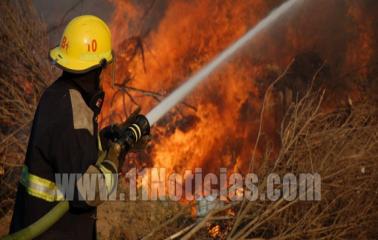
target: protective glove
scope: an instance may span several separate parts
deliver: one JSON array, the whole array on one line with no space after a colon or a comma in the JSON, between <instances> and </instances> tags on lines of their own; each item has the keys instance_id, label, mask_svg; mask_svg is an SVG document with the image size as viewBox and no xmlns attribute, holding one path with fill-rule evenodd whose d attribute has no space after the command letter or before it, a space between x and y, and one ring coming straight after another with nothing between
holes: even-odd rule
<instances>
[{"instance_id":1,"label":"protective glove","mask_svg":"<svg viewBox=\"0 0 378 240\"><path fill-rule=\"evenodd\" d=\"M150 126L148 121L145 116L139 114L140 109L135 110L124 123L110 126L103 130L102 136L108 140L108 149L106 159L111 161L119 168L123 165L123 161L126 153L130 151L138 151L143 150L151 139L150 134Z\"/></svg>"},{"instance_id":2,"label":"protective glove","mask_svg":"<svg viewBox=\"0 0 378 240\"><path fill-rule=\"evenodd\" d=\"M111 126L102 131L101 135L107 139L107 151L100 155L97 162L94 166L90 166L87 171L89 173L102 173L104 177L106 188L110 195L116 188L118 180L117 174L121 169L125 158L125 154L131 150L143 149L150 139L150 126L147 118L139 113L140 109L138 109L122 124ZM98 194L102 188L98 187L96 194L96 200L87 203L92 206L96 206L101 203L100 195Z\"/></svg>"},{"instance_id":3,"label":"protective glove","mask_svg":"<svg viewBox=\"0 0 378 240\"><path fill-rule=\"evenodd\" d=\"M139 114L140 108L138 107L134 112L130 114L130 115L126 121L120 124L113 124L108 126L101 130L100 134L102 141L102 145L105 146L104 149L107 149L109 145L109 141L115 142L122 138L122 133L128 128L134 124L137 124L142 133L138 141L134 142L129 150L129 151L138 150L143 150L151 138L150 134L149 125L147 119L143 119L144 116ZM134 130L139 130L134 128Z\"/></svg>"}]
</instances>

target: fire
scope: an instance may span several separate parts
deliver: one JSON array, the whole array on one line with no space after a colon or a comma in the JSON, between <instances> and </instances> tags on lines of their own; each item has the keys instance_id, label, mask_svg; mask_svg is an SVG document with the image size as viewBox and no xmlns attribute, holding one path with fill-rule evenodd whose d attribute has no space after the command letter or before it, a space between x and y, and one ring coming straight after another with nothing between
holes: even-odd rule
<instances>
[{"instance_id":1,"label":"fire","mask_svg":"<svg viewBox=\"0 0 378 240\"><path fill-rule=\"evenodd\" d=\"M155 167L164 167L171 172L202 167L207 171L216 172L221 166L236 171L247 171L259 128L259 117L264 93L267 87L297 54L308 51L315 51L330 65L342 61L342 69L337 69L340 73L352 65L356 67L367 64L371 61L373 49L373 31L370 22L362 17L362 6L352 3L340 10L335 21L331 20L337 5L336 1L321 0L305 4L303 9L281 20L274 29L263 34L248 47L245 52L223 67L222 71L215 74L179 106L158 123L153 130L153 144L148 153L138 157ZM107 96L101 118L102 125L123 120L135 107L134 101L140 105L145 113L189 76L210 60L254 25L281 1L220 1L200 0L190 1L178 0L161 3L139 3L118 0L114 1L115 9L111 24L117 58L116 67L116 85L125 87L118 91L111 87L111 78L106 79L105 87ZM273 98L269 101L267 112L264 116L264 121L262 141L271 146L274 153L279 147L278 134L280 121L276 118L278 105ZM358 35L347 44L339 44L341 37L335 32L331 38L327 23L342 31L347 28L342 24L349 19L354 19L355 25L351 31ZM266 150L258 146L257 157ZM339 50L346 50L347 56L340 54ZM367 72L362 70L361 76L366 76Z\"/></svg>"},{"instance_id":2,"label":"fire","mask_svg":"<svg viewBox=\"0 0 378 240\"><path fill-rule=\"evenodd\" d=\"M374 39L373 32L372 19L364 13L361 3L356 2L352 2L348 10L348 13L352 18L355 25L358 30L353 40L349 45L347 55L348 56L347 63L350 67L359 67L357 71L362 77L367 77L368 75L369 64L373 57L373 44Z\"/></svg>"}]
</instances>

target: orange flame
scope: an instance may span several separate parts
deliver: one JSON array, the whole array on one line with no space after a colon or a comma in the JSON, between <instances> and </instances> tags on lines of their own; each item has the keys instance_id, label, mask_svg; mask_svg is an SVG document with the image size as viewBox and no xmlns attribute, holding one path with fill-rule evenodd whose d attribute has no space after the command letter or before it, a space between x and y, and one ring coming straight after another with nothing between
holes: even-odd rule
<instances>
[{"instance_id":1,"label":"orange flame","mask_svg":"<svg viewBox=\"0 0 378 240\"><path fill-rule=\"evenodd\" d=\"M155 167L164 167L171 171L181 172L186 169L201 167L216 173L221 166L234 171L247 171L259 126L259 117L264 91L289 61L301 52L316 51L330 64L338 63L342 57L340 51L342 38L339 32L331 32L329 28L334 27L341 32L351 27L353 32L358 35L343 48L347 53L342 69L368 64L372 58L373 48L373 32L371 22L364 17L360 5L351 3L338 16L334 12L338 5L337 1L320 0L305 6L299 11L279 22L274 29L263 34L248 47L243 54L224 67L221 72L215 74L179 106L158 123L153 130L153 145L147 154L138 156ZM248 1L175 0L150 3L114 0L115 9L111 25L115 48L118 57L116 68L116 82L126 88L116 94L116 90L111 87L111 80L107 79L105 85L107 96L102 114L102 125L108 124L111 118L116 121L124 120L134 106L132 99L140 105L145 113L189 76L254 25L281 1L258 0ZM264 119L264 141L270 141L273 151L279 147L278 134L279 120L275 116L278 106L271 97ZM355 21L356 26L344 26L346 21L351 18ZM364 70L358 73L366 77L368 73ZM259 146L257 156L265 150ZM332 17L338 18L332 22Z\"/></svg>"}]
</instances>

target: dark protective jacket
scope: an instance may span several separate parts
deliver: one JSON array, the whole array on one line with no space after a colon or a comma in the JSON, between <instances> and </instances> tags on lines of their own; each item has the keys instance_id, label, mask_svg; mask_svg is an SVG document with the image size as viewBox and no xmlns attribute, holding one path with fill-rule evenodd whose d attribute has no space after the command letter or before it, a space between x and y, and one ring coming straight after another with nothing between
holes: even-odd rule
<instances>
[{"instance_id":1,"label":"dark protective jacket","mask_svg":"<svg viewBox=\"0 0 378 240\"><path fill-rule=\"evenodd\" d=\"M100 93L98 85L101 69L96 69L84 74L70 74L65 72L42 95L35 114L30 137L23 171L23 175L27 174L42 183L42 188L44 183L55 182L55 173L84 173L90 165L95 164L98 156L97 117L103 97ZM39 237L39 239L96 239L96 208L88 205L83 201L78 200L77 188L75 189L74 200L70 202L70 210L50 229ZM11 224L10 233L16 232L35 222L55 206L59 202L49 196L25 187L21 178L19 185Z\"/></svg>"}]
</instances>

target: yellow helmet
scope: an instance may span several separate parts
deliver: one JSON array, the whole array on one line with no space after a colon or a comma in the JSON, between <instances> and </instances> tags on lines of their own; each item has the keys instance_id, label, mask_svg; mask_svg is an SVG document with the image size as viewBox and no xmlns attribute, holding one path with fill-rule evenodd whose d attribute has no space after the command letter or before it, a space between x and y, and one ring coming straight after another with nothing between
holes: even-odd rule
<instances>
[{"instance_id":1,"label":"yellow helmet","mask_svg":"<svg viewBox=\"0 0 378 240\"><path fill-rule=\"evenodd\" d=\"M107 63L111 62L113 57L112 53L111 38L111 33L106 23L98 17L90 15L85 15L74 18L70 21L66 27L60 42L60 45L50 50L49 56L58 66L64 70L75 73L83 73Z\"/></svg>"}]
</instances>

